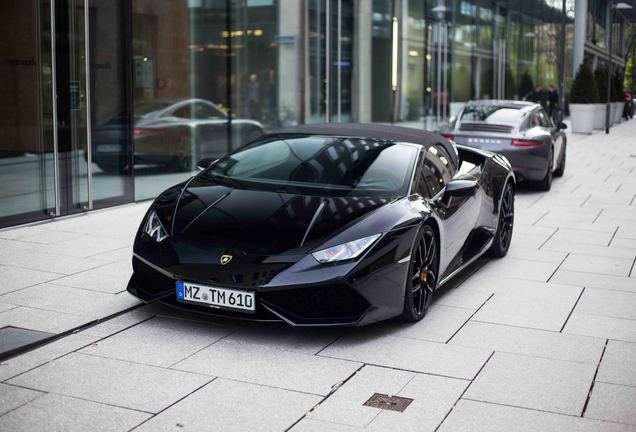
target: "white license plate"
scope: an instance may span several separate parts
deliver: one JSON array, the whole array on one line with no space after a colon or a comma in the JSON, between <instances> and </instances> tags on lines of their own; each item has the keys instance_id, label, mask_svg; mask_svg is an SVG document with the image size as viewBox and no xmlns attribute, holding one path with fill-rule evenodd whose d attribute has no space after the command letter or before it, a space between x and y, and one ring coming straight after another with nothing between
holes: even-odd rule
<instances>
[{"instance_id":1,"label":"white license plate","mask_svg":"<svg viewBox=\"0 0 636 432\"><path fill-rule=\"evenodd\" d=\"M201 304L220 309L228 309L255 312L255 292L206 286L181 281L177 281L176 286L177 301Z\"/></svg>"}]
</instances>

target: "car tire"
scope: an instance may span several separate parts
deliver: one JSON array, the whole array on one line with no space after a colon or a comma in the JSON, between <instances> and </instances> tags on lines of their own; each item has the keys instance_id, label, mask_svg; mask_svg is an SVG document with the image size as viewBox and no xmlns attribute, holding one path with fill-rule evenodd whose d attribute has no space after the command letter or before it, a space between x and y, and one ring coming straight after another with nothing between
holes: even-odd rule
<instances>
[{"instance_id":1,"label":"car tire","mask_svg":"<svg viewBox=\"0 0 636 432\"><path fill-rule=\"evenodd\" d=\"M561 155L558 167L557 168L554 172L554 177L562 177L564 173L566 164L566 151L567 147L565 143L564 142L562 149Z\"/></svg>"},{"instance_id":2,"label":"car tire","mask_svg":"<svg viewBox=\"0 0 636 432\"><path fill-rule=\"evenodd\" d=\"M494 236L492 245L488 251L488 255L495 257L503 257L507 254L512 238L514 223L514 189L511 183L508 182L505 186L500 205L497 229Z\"/></svg>"},{"instance_id":3,"label":"car tire","mask_svg":"<svg viewBox=\"0 0 636 432\"><path fill-rule=\"evenodd\" d=\"M424 223L418 233L412 246L405 285L404 304L401 319L408 322L415 322L420 320L424 317L432 299L433 293L436 288L438 279L439 257L439 242L434 230L430 225Z\"/></svg>"},{"instance_id":4,"label":"car tire","mask_svg":"<svg viewBox=\"0 0 636 432\"><path fill-rule=\"evenodd\" d=\"M553 148L549 154L547 171L543 179L537 183L537 189L544 191L550 191L553 178Z\"/></svg>"},{"instance_id":5,"label":"car tire","mask_svg":"<svg viewBox=\"0 0 636 432\"><path fill-rule=\"evenodd\" d=\"M100 170L107 174L118 174L123 173L124 169L121 165L114 163L113 163L96 162L96 164Z\"/></svg>"}]
</instances>

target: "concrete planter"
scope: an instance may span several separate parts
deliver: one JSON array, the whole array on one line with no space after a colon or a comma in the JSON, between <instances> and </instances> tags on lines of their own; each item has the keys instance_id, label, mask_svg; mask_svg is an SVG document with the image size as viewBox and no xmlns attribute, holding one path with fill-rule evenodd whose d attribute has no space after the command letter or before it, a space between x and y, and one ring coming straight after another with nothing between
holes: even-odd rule
<instances>
[{"instance_id":1,"label":"concrete planter","mask_svg":"<svg viewBox=\"0 0 636 432\"><path fill-rule=\"evenodd\" d=\"M623 112L624 104L623 102L617 102L613 103L616 105L616 110L614 120L615 124L619 124L622 120L622 116Z\"/></svg>"},{"instance_id":2,"label":"concrete planter","mask_svg":"<svg viewBox=\"0 0 636 432\"><path fill-rule=\"evenodd\" d=\"M577 133L591 134L593 129L597 109L595 104L580 104L570 103L570 115L572 127L572 132Z\"/></svg>"},{"instance_id":3,"label":"concrete planter","mask_svg":"<svg viewBox=\"0 0 636 432\"><path fill-rule=\"evenodd\" d=\"M593 104L595 107L595 111L594 124L593 128L601 130L605 128L605 122L606 108L605 104L599 103L595 104Z\"/></svg>"},{"instance_id":4,"label":"concrete planter","mask_svg":"<svg viewBox=\"0 0 636 432\"><path fill-rule=\"evenodd\" d=\"M616 112L616 106L614 103L610 102L610 115L609 120L610 126L613 126Z\"/></svg>"}]
</instances>

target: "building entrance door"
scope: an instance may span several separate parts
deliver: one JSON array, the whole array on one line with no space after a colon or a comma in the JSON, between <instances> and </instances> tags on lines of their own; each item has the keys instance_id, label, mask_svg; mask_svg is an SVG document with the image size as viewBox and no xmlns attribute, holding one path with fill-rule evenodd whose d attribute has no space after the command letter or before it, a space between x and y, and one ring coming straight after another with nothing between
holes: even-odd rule
<instances>
[{"instance_id":1,"label":"building entrance door","mask_svg":"<svg viewBox=\"0 0 636 432\"><path fill-rule=\"evenodd\" d=\"M0 46L0 75L3 83L0 96L0 136L5 137L0 148L0 227L71 214L132 200L132 172L128 169L131 156L131 115L127 95L128 85L125 50L125 33L121 17L127 16L122 7L125 1L95 0L6 0L0 22L13 36Z\"/></svg>"}]
</instances>

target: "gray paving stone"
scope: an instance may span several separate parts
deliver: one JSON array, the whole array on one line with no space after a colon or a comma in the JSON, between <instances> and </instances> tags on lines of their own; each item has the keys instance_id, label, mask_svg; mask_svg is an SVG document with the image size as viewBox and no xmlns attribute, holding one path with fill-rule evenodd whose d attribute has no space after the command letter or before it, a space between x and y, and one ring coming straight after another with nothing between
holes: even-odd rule
<instances>
[{"instance_id":1,"label":"gray paving stone","mask_svg":"<svg viewBox=\"0 0 636 432\"><path fill-rule=\"evenodd\" d=\"M53 284L113 294L119 293L125 291L132 274L131 264L128 262L116 262L104 266L60 278L51 283Z\"/></svg>"},{"instance_id":2,"label":"gray paving stone","mask_svg":"<svg viewBox=\"0 0 636 432\"><path fill-rule=\"evenodd\" d=\"M141 302L126 292L118 294L110 294L51 284L42 284L0 296L0 301L52 311L73 314L93 318L101 318L134 306Z\"/></svg>"},{"instance_id":3,"label":"gray paving stone","mask_svg":"<svg viewBox=\"0 0 636 432\"><path fill-rule=\"evenodd\" d=\"M43 395L43 393L36 391L22 388L0 383L0 416L21 406ZM8 429L4 429L0 428L0 430L10 430Z\"/></svg>"},{"instance_id":4,"label":"gray paving stone","mask_svg":"<svg viewBox=\"0 0 636 432\"><path fill-rule=\"evenodd\" d=\"M450 345L420 340L383 335L379 335L371 330L365 329L357 329L349 335L339 340L322 351L319 355L364 363L444 376L466 379L473 379L490 355L492 351Z\"/></svg>"},{"instance_id":5,"label":"gray paving stone","mask_svg":"<svg viewBox=\"0 0 636 432\"><path fill-rule=\"evenodd\" d=\"M573 415L580 415L583 409L592 380L596 369L596 365L548 359L496 352L489 361L465 393L464 397L469 399Z\"/></svg>"},{"instance_id":6,"label":"gray paving stone","mask_svg":"<svg viewBox=\"0 0 636 432\"><path fill-rule=\"evenodd\" d=\"M463 289L462 284L456 288L445 289L443 288L436 292L433 301L433 305L447 306L470 309L474 311L478 309L491 297L494 292L494 290L486 288L482 289Z\"/></svg>"},{"instance_id":7,"label":"gray paving stone","mask_svg":"<svg viewBox=\"0 0 636 432\"><path fill-rule=\"evenodd\" d=\"M433 430L438 426L468 385L468 381L430 375L421 374L371 366L365 366L363 369L308 415L308 419L319 420L328 423L342 424L379 431L394 430L411 430L416 424L418 430ZM375 393L389 394L414 399L403 413L387 411L362 405Z\"/></svg>"},{"instance_id":8,"label":"gray paving stone","mask_svg":"<svg viewBox=\"0 0 636 432\"><path fill-rule=\"evenodd\" d=\"M632 386L636 387L636 369L635 365L636 355L636 343L629 343L620 341L610 340L607 345L597 374L596 381L601 382Z\"/></svg>"},{"instance_id":9,"label":"gray paving stone","mask_svg":"<svg viewBox=\"0 0 636 432\"><path fill-rule=\"evenodd\" d=\"M60 333L80 326L91 320L84 316L77 315L19 306L0 313L0 327L11 326L46 332L53 333Z\"/></svg>"},{"instance_id":10,"label":"gray paving stone","mask_svg":"<svg viewBox=\"0 0 636 432\"><path fill-rule=\"evenodd\" d=\"M320 395L325 395L330 392L333 386L346 379L362 365L358 363L303 354L264 345L222 340L202 350L173 366L175 369L210 375Z\"/></svg>"},{"instance_id":11,"label":"gray paving stone","mask_svg":"<svg viewBox=\"0 0 636 432\"><path fill-rule=\"evenodd\" d=\"M345 425L331 423L304 418L304 419L295 425L289 432L323 432L327 431L332 432L360 432L365 429L361 428Z\"/></svg>"},{"instance_id":12,"label":"gray paving stone","mask_svg":"<svg viewBox=\"0 0 636 432\"><path fill-rule=\"evenodd\" d=\"M60 274L68 275L94 268L101 266L108 262L92 258L81 258L62 255L52 253L50 254L37 251L38 250L20 250L0 251L0 264Z\"/></svg>"},{"instance_id":13,"label":"gray paving stone","mask_svg":"<svg viewBox=\"0 0 636 432\"><path fill-rule=\"evenodd\" d=\"M511 258L506 257L505 259L495 260L490 261L480 272L483 276L496 276L500 278L515 278L534 281L546 282L558 267L560 263L553 263Z\"/></svg>"},{"instance_id":14,"label":"gray paving stone","mask_svg":"<svg viewBox=\"0 0 636 432\"><path fill-rule=\"evenodd\" d=\"M634 260L630 258L625 258L577 254L570 254L559 268L562 270L612 275L617 276L628 276Z\"/></svg>"},{"instance_id":15,"label":"gray paving stone","mask_svg":"<svg viewBox=\"0 0 636 432\"><path fill-rule=\"evenodd\" d=\"M593 288L624 291L636 292L636 280L632 278L628 278L620 276L616 276L592 273L577 272L558 270L551 279L551 282L562 284L569 284Z\"/></svg>"},{"instance_id":16,"label":"gray paving stone","mask_svg":"<svg viewBox=\"0 0 636 432\"><path fill-rule=\"evenodd\" d=\"M632 428L626 425L605 422L572 416L525 409L461 399L437 431L444 432L525 432L548 431L571 432L634 432Z\"/></svg>"},{"instance_id":17,"label":"gray paving stone","mask_svg":"<svg viewBox=\"0 0 636 432\"><path fill-rule=\"evenodd\" d=\"M279 323L269 325L261 323L257 323L242 328L228 336L225 340L255 344L264 345L281 349L287 351L292 351L307 354L315 354L324 348L346 332L344 329L332 328L295 328Z\"/></svg>"},{"instance_id":18,"label":"gray paving stone","mask_svg":"<svg viewBox=\"0 0 636 432\"><path fill-rule=\"evenodd\" d=\"M597 382L594 386L585 414L585 418L591 418L635 425L636 422L636 387L611 384Z\"/></svg>"},{"instance_id":19,"label":"gray paving stone","mask_svg":"<svg viewBox=\"0 0 636 432\"><path fill-rule=\"evenodd\" d=\"M593 245L569 241L554 241L551 239L541 247L541 251L559 251L572 253L608 257L613 257L633 259L636 255L636 249L632 247L620 247L616 245Z\"/></svg>"},{"instance_id":20,"label":"gray paving stone","mask_svg":"<svg viewBox=\"0 0 636 432\"><path fill-rule=\"evenodd\" d=\"M472 320L515 326L555 331L560 331L568 316L572 310L580 294L582 288L565 285L534 283L521 281L511 286L507 280L499 283L496 287L497 291L483 307L473 316ZM479 279L472 283L479 283Z\"/></svg>"},{"instance_id":21,"label":"gray paving stone","mask_svg":"<svg viewBox=\"0 0 636 432\"><path fill-rule=\"evenodd\" d=\"M44 253L57 254L83 258L102 253L109 252L126 247L130 246L134 238L134 235L127 240L117 238L96 236L83 236L59 242L41 247L39 250Z\"/></svg>"},{"instance_id":22,"label":"gray paving stone","mask_svg":"<svg viewBox=\"0 0 636 432\"><path fill-rule=\"evenodd\" d=\"M0 295L3 294L18 290L62 277L60 274L40 271L16 267L0 265Z\"/></svg>"},{"instance_id":23,"label":"gray paving stone","mask_svg":"<svg viewBox=\"0 0 636 432\"><path fill-rule=\"evenodd\" d=\"M636 323L634 320L579 313L575 310L568 320L563 330L566 333L585 335L589 336L612 339L632 342L636 342Z\"/></svg>"},{"instance_id":24,"label":"gray paving stone","mask_svg":"<svg viewBox=\"0 0 636 432\"><path fill-rule=\"evenodd\" d=\"M94 337L88 336L82 333L70 335L15 357L5 360L0 363L0 381L4 381L62 356L87 345L95 341Z\"/></svg>"},{"instance_id":25,"label":"gray paving stone","mask_svg":"<svg viewBox=\"0 0 636 432\"><path fill-rule=\"evenodd\" d=\"M558 207L552 207L549 212L536 223L537 226L550 227L568 227L585 226L594 222L595 218L599 215L600 211L594 208L583 208L574 209L570 207L562 210Z\"/></svg>"},{"instance_id":26,"label":"gray paving stone","mask_svg":"<svg viewBox=\"0 0 636 432\"><path fill-rule=\"evenodd\" d=\"M154 413L161 411L211 380L211 376L205 376L179 371L76 353L72 353L11 379L8 383L43 391L60 394L112 405Z\"/></svg>"},{"instance_id":27,"label":"gray paving stone","mask_svg":"<svg viewBox=\"0 0 636 432\"><path fill-rule=\"evenodd\" d=\"M536 261L555 264L560 264L568 254L566 252L560 251L546 250L545 246L539 249L528 247L520 243L513 242L506 256L509 257L522 260ZM547 242L550 243L551 239Z\"/></svg>"},{"instance_id":28,"label":"gray paving stone","mask_svg":"<svg viewBox=\"0 0 636 432\"><path fill-rule=\"evenodd\" d=\"M83 349L82 353L157 366L168 367L182 360L234 331L231 327L214 326L209 324L192 321L186 321L177 319L153 318L106 339L102 340Z\"/></svg>"},{"instance_id":29,"label":"gray paving stone","mask_svg":"<svg viewBox=\"0 0 636 432\"><path fill-rule=\"evenodd\" d=\"M610 245L613 247L624 248L635 248L636 246L636 240L630 238L626 238L614 237ZM634 222L631 223L636 223L636 221Z\"/></svg>"},{"instance_id":30,"label":"gray paving stone","mask_svg":"<svg viewBox=\"0 0 636 432\"><path fill-rule=\"evenodd\" d=\"M561 333L470 321L451 339L450 344L474 347L494 351L553 359L588 363L597 365L605 345L605 339L571 335Z\"/></svg>"},{"instance_id":31,"label":"gray paving stone","mask_svg":"<svg viewBox=\"0 0 636 432\"><path fill-rule=\"evenodd\" d=\"M602 231L582 230L574 229L560 228L549 241L548 243L570 242L591 245L605 246L609 245L614 233L614 230Z\"/></svg>"},{"instance_id":32,"label":"gray paving stone","mask_svg":"<svg viewBox=\"0 0 636 432\"><path fill-rule=\"evenodd\" d=\"M575 309L576 312L587 314L597 315L636 320L636 293L631 292L604 290L600 290L592 288L586 288L581 297ZM636 321L632 324L636 325Z\"/></svg>"},{"instance_id":33,"label":"gray paving stone","mask_svg":"<svg viewBox=\"0 0 636 432\"><path fill-rule=\"evenodd\" d=\"M218 378L145 423L135 431L144 432L167 431L167 430L240 432L245 431L285 431L321 400L321 397L274 388Z\"/></svg>"},{"instance_id":34,"label":"gray paving stone","mask_svg":"<svg viewBox=\"0 0 636 432\"><path fill-rule=\"evenodd\" d=\"M92 336L96 338L103 338L112 335L125 329L133 326L154 316L149 307L150 306L141 306L143 307L131 311L82 330L82 335Z\"/></svg>"},{"instance_id":35,"label":"gray paving stone","mask_svg":"<svg viewBox=\"0 0 636 432\"><path fill-rule=\"evenodd\" d=\"M101 432L128 431L151 416L150 414L59 395L47 394L19 408L0 418L0 430L9 431L86 432L84 431Z\"/></svg>"},{"instance_id":36,"label":"gray paving stone","mask_svg":"<svg viewBox=\"0 0 636 432\"><path fill-rule=\"evenodd\" d=\"M30 228L32 229L26 228L24 232L18 234L18 236L14 239L35 244L47 245L83 237L82 234L66 232L52 229L41 229L34 227ZM51 224L46 226L52 226Z\"/></svg>"},{"instance_id":37,"label":"gray paving stone","mask_svg":"<svg viewBox=\"0 0 636 432\"><path fill-rule=\"evenodd\" d=\"M428 309L425 319L415 323L403 323L391 321L380 323L372 329L380 335L388 334L401 337L445 343L466 323L474 311L470 309L452 307L434 304Z\"/></svg>"}]
</instances>

